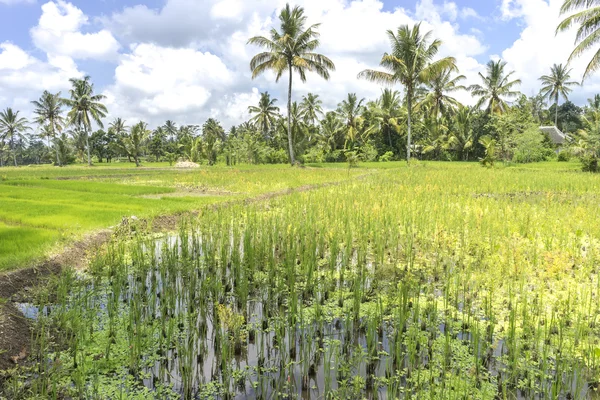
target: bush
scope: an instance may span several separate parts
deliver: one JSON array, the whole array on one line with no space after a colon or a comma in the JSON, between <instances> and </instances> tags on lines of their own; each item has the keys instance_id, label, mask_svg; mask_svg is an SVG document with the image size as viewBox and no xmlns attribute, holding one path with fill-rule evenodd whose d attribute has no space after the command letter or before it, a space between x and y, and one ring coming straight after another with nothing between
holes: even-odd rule
<instances>
[{"instance_id":1,"label":"bush","mask_svg":"<svg viewBox=\"0 0 600 400\"><path fill-rule=\"evenodd\" d=\"M551 157L554 153L552 148L548 147L544 139L544 136L537 126L532 126L516 136L515 143L515 148L512 162L513 161L517 163L527 163L544 161Z\"/></svg>"},{"instance_id":2,"label":"bush","mask_svg":"<svg viewBox=\"0 0 600 400\"><path fill-rule=\"evenodd\" d=\"M392 161L393 157L393 152L389 151L387 151L387 152L380 156L379 159L380 162L388 162Z\"/></svg>"},{"instance_id":3,"label":"bush","mask_svg":"<svg viewBox=\"0 0 600 400\"><path fill-rule=\"evenodd\" d=\"M377 149L372 145L368 143L367 143L362 146L360 150L361 156L362 161L367 162L376 161L378 154Z\"/></svg>"},{"instance_id":4,"label":"bush","mask_svg":"<svg viewBox=\"0 0 600 400\"><path fill-rule=\"evenodd\" d=\"M571 155L569 151L567 150L563 150L559 152L557 156L557 161L562 162L566 162L570 161Z\"/></svg>"},{"instance_id":5,"label":"bush","mask_svg":"<svg viewBox=\"0 0 600 400\"><path fill-rule=\"evenodd\" d=\"M585 155L580 158L580 159L582 166L582 170L586 172L598 172L598 158L594 155Z\"/></svg>"},{"instance_id":6,"label":"bush","mask_svg":"<svg viewBox=\"0 0 600 400\"><path fill-rule=\"evenodd\" d=\"M267 162L271 164L284 164L288 162L289 161L289 157L287 151L283 149L278 149L280 150L275 150L269 151L266 157Z\"/></svg>"},{"instance_id":7,"label":"bush","mask_svg":"<svg viewBox=\"0 0 600 400\"><path fill-rule=\"evenodd\" d=\"M321 148L313 147L306 153L303 157L304 162L309 163L323 163L325 160L326 156L324 152Z\"/></svg>"}]
</instances>

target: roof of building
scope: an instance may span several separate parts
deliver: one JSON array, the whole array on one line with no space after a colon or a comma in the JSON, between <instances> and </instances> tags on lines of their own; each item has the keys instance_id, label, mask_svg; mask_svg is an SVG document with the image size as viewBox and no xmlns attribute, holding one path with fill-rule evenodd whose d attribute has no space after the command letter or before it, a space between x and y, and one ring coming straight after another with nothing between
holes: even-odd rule
<instances>
[{"instance_id":1,"label":"roof of building","mask_svg":"<svg viewBox=\"0 0 600 400\"><path fill-rule=\"evenodd\" d=\"M558 144L563 144L566 140L567 136L562 132L555 126L541 126L540 129L543 133L547 134L553 143Z\"/></svg>"}]
</instances>

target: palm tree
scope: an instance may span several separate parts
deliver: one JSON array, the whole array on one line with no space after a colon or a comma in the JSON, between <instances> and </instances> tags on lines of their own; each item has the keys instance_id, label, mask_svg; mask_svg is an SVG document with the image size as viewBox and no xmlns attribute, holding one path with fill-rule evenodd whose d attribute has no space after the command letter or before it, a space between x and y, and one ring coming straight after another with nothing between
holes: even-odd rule
<instances>
[{"instance_id":1,"label":"palm tree","mask_svg":"<svg viewBox=\"0 0 600 400\"><path fill-rule=\"evenodd\" d=\"M467 160L469 151L473 146L476 140L472 126L472 110L467 107L460 107L455 118L455 124L448 141L450 146L458 153L458 157L463 160Z\"/></svg>"},{"instance_id":2,"label":"palm tree","mask_svg":"<svg viewBox=\"0 0 600 400\"><path fill-rule=\"evenodd\" d=\"M60 97L61 93L52 94L45 90L40 98L41 99L30 102L35 106L34 112L37 116L35 122L41 126L45 126L45 130L48 141L48 147L50 150L50 139L55 137L64 129L64 119L62 115L62 109L63 103ZM58 147L56 147L56 159L57 165L62 166L61 160L60 160Z\"/></svg>"},{"instance_id":3,"label":"palm tree","mask_svg":"<svg viewBox=\"0 0 600 400\"><path fill-rule=\"evenodd\" d=\"M215 165L217 158L217 146L219 141L224 142L226 138L224 129L223 129L218 121L210 117L205 123L202 128L202 136L204 144L204 148L209 165Z\"/></svg>"},{"instance_id":4,"label":"palm tree","mask_svg":"<svg viewBox=\"0 0 600 400\"><path fill-rule=\"evenodd\" d=\"M276 118L279 112L279 108L275 106L277 99L271 98L268 92L263 92L261 95L258 106L249 106L247 111L251 114L257 114L249 120L262 132L264 137L267 138L269 132L273 129Z\"/></svg>"},{"instance_id":5,"label":"palm tree","mask_svg":"<svg viewBox=\"0 0 600 400\"><path fill-rule=\"evenodd\" d=\"M428 92L422 102L422 105L428 105L435 120L437 120L440 114L445 115L449 112L457 108L461 105L459 101L447 94L463 90L467 88L459 83L467 78L463 74L453 77L452 73L458 69L454 66L450 68L444 69L435 72L429 81L425 81L425 87Z\"/></svg>"},{"instance_id":6,"label":"palm tree","mask_svg":"<svg viewBox=\"0 0 600 400\"><path fill-rule=\"evenodd\" d=\"M578 25L577 35L575 41L575 48L571 54L568 61L569 63L574 59L582 55L588 50L600 42L600 0L565 0L559 13L562 15L573 13L560 23L556 33L570 29L573 25ZM584 72L583 80L587 79L591 74L600 68L600 51L594 53Z\"/></svg>"},{"instance_id":7,"label":"palm tree","mask_svg":"<svg viewBox=\"0 0 600 400\"><path fill-rule=\"evenodd\" d=\"M508 106L504 98L516 98L521 92L513 91L514 87L521 84L521 79L510 80L515 71L505 74L506 62L501 60L496 61L490 60L487 65L487 75L479 74L483 84L481 85L476 84L468 87L474 96L480 97L476 107L480 108L487 103L486 111L499 114L504 113Z\"/></svg>"},{"instance_id":8,"label":"palm tree","mask_svg":"<svg viewBox=\"0 0 600 400\"><path fill-rule=\"evenodd\" d=\"M400 133L400 120L405 118L405 111L402 107L400 93L397 91L387 88L384 89L380 98L373 102L368 102L368 108L372 117L379 125L382 135L387 136L389 148L393 148L392 133Z\"/></svg>"},{"instance_id":9,"label":"palm tree","mask_svg":"<svg viewBox=\"0 0 600 400\"><path fill-rule=\"evenodd\" d=\"M274 27L270 32L270 38L259 36L253 37L247 43L267 49L253 57L250 63L253 79L269 70L275 71L277 83L285 71L289 72L288 95L288 118L287 122L288 144L290 163L294 165L295 161L292 138L291 116L292 100L292 84L293 72L297 72L302 82L306 81L306 72L315 72L328 81L331 71L335 70L335 65L331 60L323 55L314 52L320 44L317 29L320 24L314 24L305 29L306 18L303 8L297 6L292 9L287 3L279 15L280 25L280 33Z\"/></svg>"},{"instance_id":10,"label":"palm tree","mask_svg":"<svg viewBox=\"0 0 600 400\"><path fill-rule=\"evenodd\" d=\"M455 67L456 62L454 58L448 57L434 61L442 42L437 39L429 43L433 32L422 35L420 29L421 24L416 24L411 28L407 25L400 26L395 34L391 29L387 31L391 44L392 50L391 54L385 53L379 64L389 72L373 70L363 70L357 77L385 84L399 83L404 86L408 112L407 117L408 132L407 139L407 162L410 162L411 150L412 119L413 105L417 88L423 83L431 79L438 71Z\"/></svg>"},{"instance_id":11,"label":"palm tree","mask_svg":"<svg viewBox=\"0 0 600 400\"><path fill-rule=\"evenodd\" d=\"M78 79L74 78L70 79L72 86L70 93L70 99L63 99L64 103L71 108L67 115L69 124L77 126L83 129L85 135L88 163L89 167L92 165L89 141L89 133L91 130L91 124L93 120L101 129L103 126L101 119L105 117L108 111L105 105L100 102L106 97L100 94L94 94L94 90L93 85L90 81L90 76L86 76L82 79Z\"/></svg>"},{"instance_id":12,"label":"palm tree","mask_svg":"<svg viewBox=\"0 0 600 400\"><path fill-rule=\"evenodd\" d=\"M319 116L323 116L322 102L317 94L309 93L305 96L303 96L302 101L300 105L302 118L305 120L303 121L313 127L318 120Z\"/></svg>"},{"instance_id":13,"label":"palm tree","mask_svg":"<svg viewBox=\"0 0 600 400\"><path fill-rule=\"evenodd\" d=\"M346 149L348 142L354 143L362 128L362 124L363 120L361 116L365 109L363 104L365 100L364 98L359 100L355 93L349 93L346 99L339 103L336 112L343 122L344 126L343 130L346 138L344 146Z\"/></svg>"},{"instance_id":14,"label":"palm tree","mask_svg":"<svg viewBox=\"0 0 600 400\"><path fill-rule=\"evenodd\" d=\"M176 123L171 120L167 120L165 123L164 128L168 136L169 140L173 140L176 137L178 130Z\"/></svg>"},{"instance_id":15,"label":"palm tree","mask_svg":"<svg viewBox=\"0 0 600 400\"><path fill-rule=\"evenodd\" d=\"M321 127L317 135L317 140L321 145L322 147L327 148L328 152L333 152L336 148L337 140L343 133L344 127L338 116L335 112L328 112L320 123Z\"/></svg>"},{"instance_id":16,"label":"palm tree","mask_svg":"<svg viewBox=\"0 0 600 400\"><path fill-rule=\"evenodd\" d=\"M593 98L588 99L588 109L595 111L599 111L600 113L600 94L596 94Z\"/></svg>"},{"instance_id":17,"label":"palm tree","mask_svg":"<svg viewBox=\"0 0 600 400\"><path fill-rule=\"evenodd\" d=\"M9 149L11 149L13 154L14 166L17 167L16 149L17 141L21 140L21 141L25 140L24 133L30 130L27 119L23 117L19 117L19 111L14 111L10 108L8 108L1 112L0 113L0 136L4 140L8 140Z\"/></svg>"},{"instance_id":18,"label":"palm tree","mask_svg":"<svg viewBox=\"0 0 600 400\"><path fill-rule=\"evenodd\" d=\"M571 69L569 69L561 64L554 64L551 70L551 74L540 77L540 80L544 86L542 88L540 92L543 96L545 98L554 100L555 106L555 126L558 126L558 107L559 97L562 96L565 101L568 100L568 94L572 91L571 86L577 86L578 82L569 81Z\"/></svg>"},{"instance_id":19,"label":"palm tree","mask_svg":"<svg viewBox=\"0 0 600 400\"><path fill-rule=\"evenodd\" d=\"M144 140L148 137L151 132L148 128L146 123L140 121L140 122L132 127L128 135L125 135L121 140L123 148L128 156L133 157L136 167L140 167L139 157L142 151L142 144ZM115 122L122 122L119 117ZM115 129L115 128L111 126L111 129Z\"/></svg>"}]
</instances>

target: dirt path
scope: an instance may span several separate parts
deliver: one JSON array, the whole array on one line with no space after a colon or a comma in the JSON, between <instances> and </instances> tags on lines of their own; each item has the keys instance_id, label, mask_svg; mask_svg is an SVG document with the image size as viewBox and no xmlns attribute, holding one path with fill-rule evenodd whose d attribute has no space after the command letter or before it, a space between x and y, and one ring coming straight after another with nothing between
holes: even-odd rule
<instances>
[{"instance_id":1,"label":"dirt path","mask_svg":"<svg viewBox=\"0 0 600 400\"><path fill-rule=\"evenodd\" d=\"M36 287L45 283L49 277L58 274L63 268L68 267L82 269L86 267L91 255L100 250L111 238L113 231L108 229L89 234L72 244L59 254L44 261L35 266L5 273L0 275L0 371L9 369L25 359L29 351L31 343L30 323L17 308L15 303L26 301L31 298L30 292ZM248 204L265 201L273 198L343 184L351 180L345 180L320 184L307 185L296 188L267 193L255 197L240 199L209 205L208 209L218 209L241 203ZM158 216L151 219L151 224L153 232L166 232L175 230L183 219L198 215L200 211L196 210L178 214ZM355 177L352 179L363 179L374 172Z\"/></svg>"}]
</instances>

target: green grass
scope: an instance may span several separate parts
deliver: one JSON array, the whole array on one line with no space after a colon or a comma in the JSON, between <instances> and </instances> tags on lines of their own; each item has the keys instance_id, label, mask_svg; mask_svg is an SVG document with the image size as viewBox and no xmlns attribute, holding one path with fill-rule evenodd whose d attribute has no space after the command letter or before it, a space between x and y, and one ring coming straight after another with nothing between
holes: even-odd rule
<instances>
[{"instance_id":1,"label":"green grass","mask_svg":"<svg viewBox=\"0 0 600 400\"><path fill-rule=\"evenodd\" d=\"M177 169L165 163L147 164L142 168L135 168L131 164L116 163L112 164L97 164L91 167L77 165L60 168L45 166L0 169L0 271L18 268L29 264L56 248L91 231L115 226L124 216L150 217L199 209L206 205L234 199L241 199L303 186L343 180L370 172L364 168L349 171L329 166L299 169L281 165L243 166L230 167L220 166L192 169Z\"/></svg>"}]
</instances>

